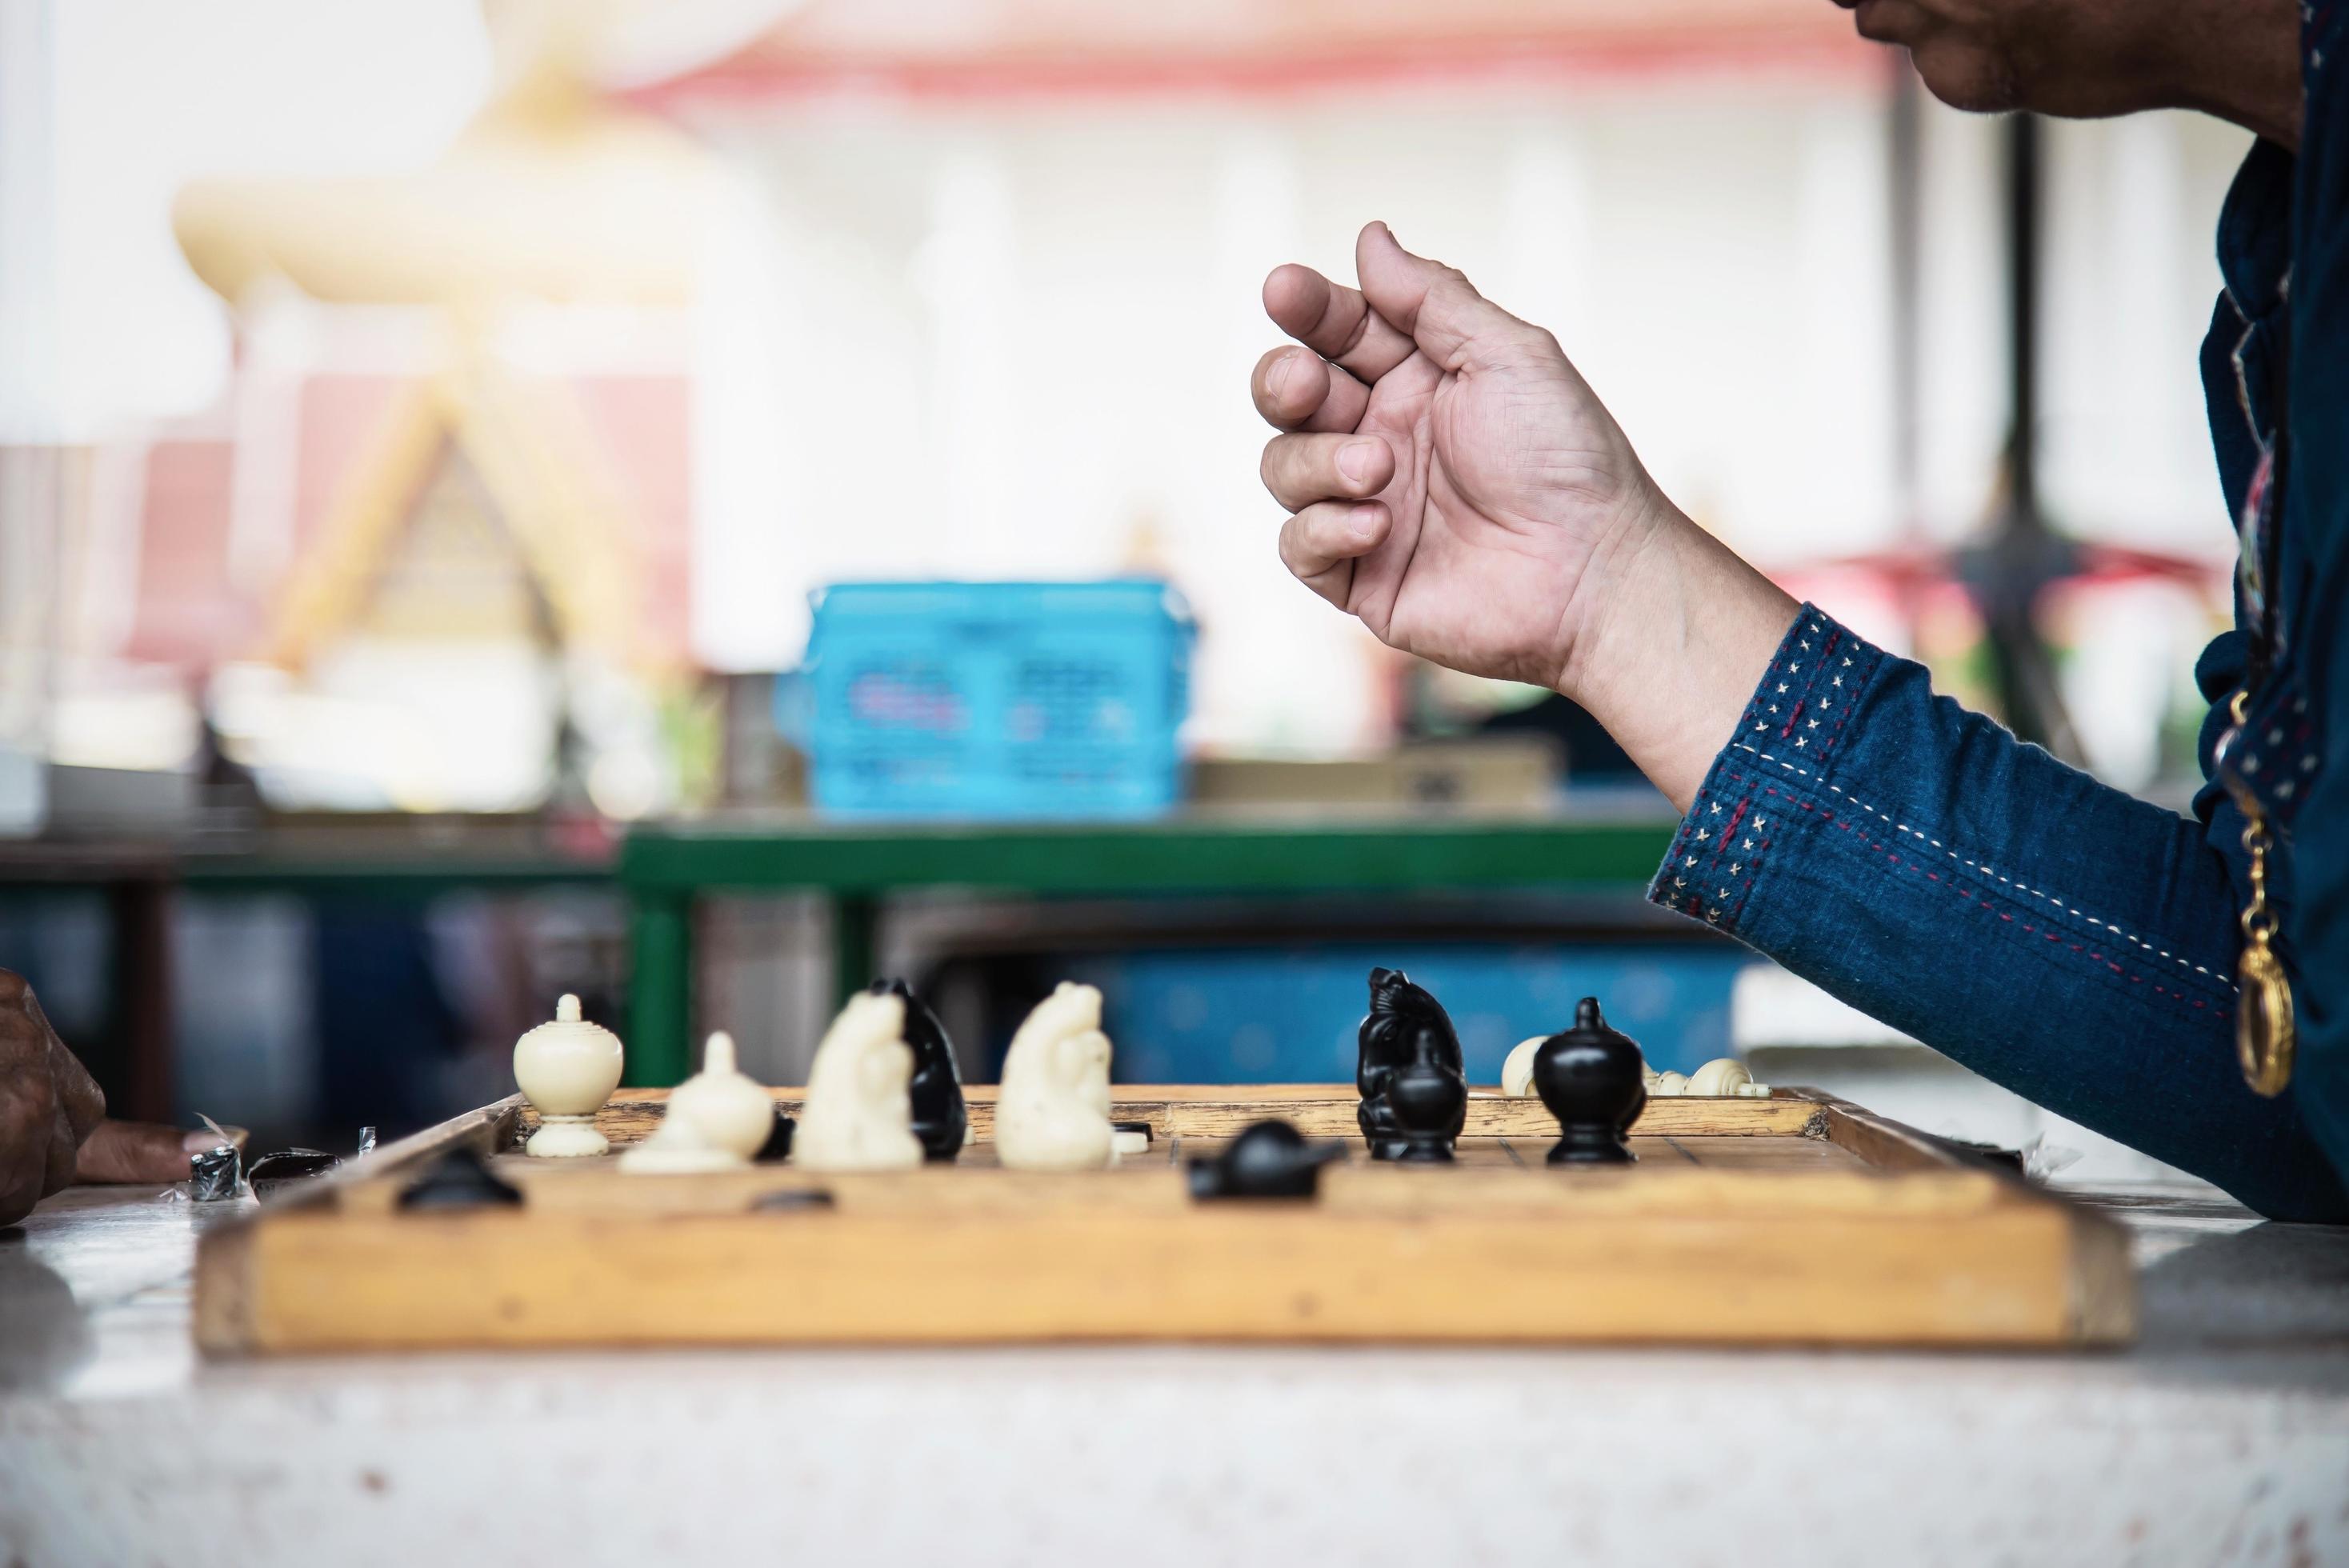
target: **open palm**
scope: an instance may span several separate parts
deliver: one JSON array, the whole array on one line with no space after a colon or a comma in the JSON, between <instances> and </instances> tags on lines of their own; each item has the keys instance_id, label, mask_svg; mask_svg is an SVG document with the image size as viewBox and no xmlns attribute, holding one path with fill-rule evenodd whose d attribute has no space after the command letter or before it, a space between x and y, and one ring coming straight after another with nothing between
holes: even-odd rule
<instances>
[{"instance_id":1,"label":"open palm","mask_svg":"<svg viewBox=\"0 0 2349 1568\"><path fill-rule=\"evenodd\" d=\"M1268 444L1262 471L1268 489L1293 515L1281 531L1282 558L1300 581L1362 621L1385 644L1470 673L1557 686L1571 652L1590 565L1637 539L1636 523L1658 504L1654 488L1620 430L1549 335L1481 298L1461 274L1402 250L1383 224L1371 224L1357 242L1358 293L1299 265L1278 269L1264 288L1268 314L1307 349L1278 348L1259 361L1253 385L1258 412L1287 432Z\"/></svg>"}]
</instances>

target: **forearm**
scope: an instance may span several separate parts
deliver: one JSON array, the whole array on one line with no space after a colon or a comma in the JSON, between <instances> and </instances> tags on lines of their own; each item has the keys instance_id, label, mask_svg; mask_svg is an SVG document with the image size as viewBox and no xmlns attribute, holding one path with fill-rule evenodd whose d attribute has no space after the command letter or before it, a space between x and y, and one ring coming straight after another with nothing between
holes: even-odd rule
<instances>
[{"instance_id":1,"label":"forearm","mask_svg":"<svg viewBox=\"0 0 2349 1568\"><path fill-rule=\"evenodd\" d=\"M1773 650L1701 782L1651 896L1733 934L1851 1004L2054 1111L2213 1181L2263 1212L2290 1218L2349 1218L2349 1198L2291 1099L2260 1100L2241 1084L2232 1048L2233 887L2199 825L2113 790L1932 692L1923 668L1879 651L1807 608Z\"/></svg>"},{"instance_id":2,"label":"forearm","mask_svg":"<svg viewBox=\"0 0 2349 1568\"><path fill-rule=\"evenodd\" d=\"M1584 607L1558 689L1593 715L1678 810L1686 810L1797 610L1796 601L1658 496L1643 515L1619 531L1587 569L1577 596Z\"/></svg>"}]
</instances>

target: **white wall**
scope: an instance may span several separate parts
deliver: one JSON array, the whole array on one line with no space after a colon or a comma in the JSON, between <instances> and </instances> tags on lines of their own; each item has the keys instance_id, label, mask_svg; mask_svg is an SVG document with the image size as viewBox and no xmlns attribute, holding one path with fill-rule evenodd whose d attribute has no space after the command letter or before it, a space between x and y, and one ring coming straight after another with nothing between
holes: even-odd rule
<instances>
[{"instance_id":1,"label":"white wall","mask_svg":"<svg viewBox=\"0 0 2349 1568\"><path fill-rule=\"evenodd\" d=\"M1679 501L1766 566L1968 532L1983 518L2004 420L1997 126L1927 106L1923 145L1920 469L1912 506L1894 472L1885 118L1880 81L1740 81L1715 75L1588 85L1358 88L1296 98L736 103L697 109L692 124L742 176L738 210L713 230L690 356L696 379L697 646L721 667L767 667L797 655L808 587L843 574L1088 574L1127 565L1150 533L1203 614L1198 738L1214 745L1330 750L1381 734L1381 651L1278 571L1244 377L1274 335L1256 304L1262 273L1285 258L1349 272L1353 232L1374 215L1559 335ZM27 0L0 36L10 93L0 160L0 317L25 349L0 361L0 432L22 439L137 438L140 421L220 406L228 365L225 313L187 273L169 238L170 196L191 174L379 170L429 162L486 88L489 49L471 5ZM2241 134L2168 116L2054 129L2050 143L2046 474L2057 519L2095 534L2225 552L2192 358L2216 283L2209 231Z\"/></svg>"}]
</instances>

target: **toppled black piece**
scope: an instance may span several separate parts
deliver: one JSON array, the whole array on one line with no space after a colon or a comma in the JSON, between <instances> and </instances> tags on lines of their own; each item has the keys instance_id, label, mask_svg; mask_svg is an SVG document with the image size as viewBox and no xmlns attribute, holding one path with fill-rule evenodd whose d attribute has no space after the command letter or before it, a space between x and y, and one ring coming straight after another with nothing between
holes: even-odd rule
<instances>
[{"instance_id":1,"label":"toppled black piece","mask_svg":"<svg viewBox=\"0 0 2349 1568\"><path fill-rule=\"evenodd\" d=\"M1323 1166L1344 1158L1344 1144L1331 1140L1310 1142L1288 1121L1270 1119L1251 1124L1218 1155L1188 1161L1188 1180L1191 1195L1201 1201L1241 1199L1310 1199L1317 1196L1319 1173Z\"/></svg>"},{"instance_id":2,"label":"toppled black piece","mask_svg":"<svg viewBox=\"0 0 2349 1568\"><path fill-rule=\"evenodd\" d=\"M476 1151L461 1145L448 1151L401 1193L397 1204L401 1211L459 1210L470 1208L521 1206L524 1201L522 1190L494 1175Z\"/></svg>"},{"instance_id":3,"label":"toppled black piece","mask_svg":"<svg viewBox=\"0 0 2349 1568\"><path fill-rule=\"evenodd\" d=\"M829 1211L835 1206L834 1197L828 1189L792 1189L767 1193L753 1201L750 1207L755 1212Z\"/></svg>"},{"instance_id":4,"label":"toppled black piece","mask_svg":"<svg viewBox=\"0 0 2349 1568\"><path fill-rule=\"evenodd\" d=\"M343 1158L312 1149L297 1148L268 1153L254 1161L247 1172L248 1182L255 1197L265 1197L285 1185L324 1174L341 1166Z\"/></svg>"}]
</instances>

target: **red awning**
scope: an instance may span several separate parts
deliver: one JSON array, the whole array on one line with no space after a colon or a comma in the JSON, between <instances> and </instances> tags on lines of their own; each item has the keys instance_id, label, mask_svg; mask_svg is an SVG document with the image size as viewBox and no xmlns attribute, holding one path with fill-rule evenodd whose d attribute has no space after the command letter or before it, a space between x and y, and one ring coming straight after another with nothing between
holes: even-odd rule
<instances>
[{"instance_id":1,"label":"red awning","mask_svg":"<svg viewBox=\"0 0 2349 1568\"><path fill-rule=\"evenodd\" d=\"M1855 36L1847 15L1825 0L812 0L732 57L643 94L657 100L714 97L782 97L862 89L949 97L1076 92L1237 91L1276 93L1363 82L1619 75L1665 70L1795 71L1852 76L1889 70L1889 53Z\"/></svg>"}]
</instances>

